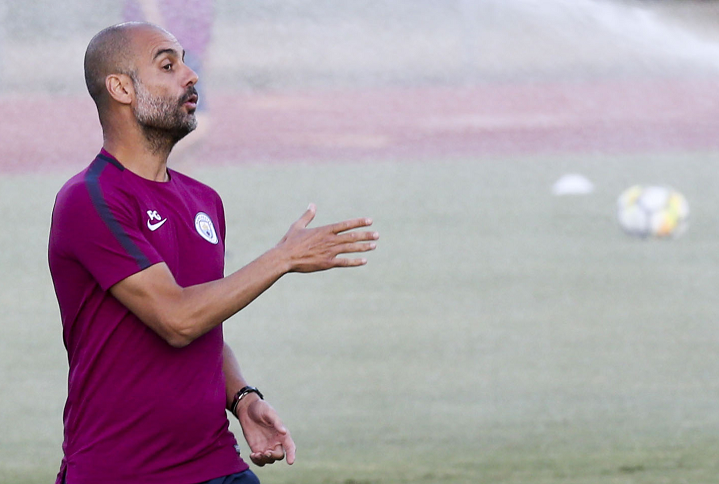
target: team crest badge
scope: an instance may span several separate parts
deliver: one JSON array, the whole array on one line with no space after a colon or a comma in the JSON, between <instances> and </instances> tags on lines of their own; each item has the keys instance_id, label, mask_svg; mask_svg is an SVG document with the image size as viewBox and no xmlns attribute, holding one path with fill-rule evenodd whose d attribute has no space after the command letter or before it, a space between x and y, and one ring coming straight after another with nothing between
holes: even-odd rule
<instances>
[{"instance_id":1,"label":"team crest badge","mask_svg":"<svg viewBox=\"0 0 719 484\"><path fill-rule=\"evenodd\" d=\"M218 244L218 238L213 224L211 219L206 213L202 212L198 212L195 218L195 226L197 231L204 239L213 244Z\"/></svg>"}]
</instances>

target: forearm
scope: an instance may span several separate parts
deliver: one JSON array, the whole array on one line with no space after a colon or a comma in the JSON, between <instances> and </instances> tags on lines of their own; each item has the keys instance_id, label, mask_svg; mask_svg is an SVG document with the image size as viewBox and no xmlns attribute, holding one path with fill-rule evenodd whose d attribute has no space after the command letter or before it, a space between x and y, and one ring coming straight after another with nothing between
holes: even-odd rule
<instances>
[{"instance_id":1,"label":"forearm","mask_svg":"<svg viewBox=\"0 0 719 484\"><path fill-rule=\"evenodd\" d=\"M111 288L112 294L171 345L177 347L185 346L206 333L245 307L275 283L287 270L287 265L280 250L272 249L241 269L224 278L206 283L184 288L178 285L166 264L158 264L127 278Z\"/></svg>"},{"instance_id":2,"label":"forearm","mask_svg":"<svg viewBox=\"0 0 719 484\"><path fill-rule=\"evenodd\" d=\"M272 249L239 270L222 279L182 289L182 294L177 298L178 305L174 307L173 328L178 334L191 341L201 336L247 306L269 288L287 272L286 265L276 249Z\"/></svg>"},{"instance_id":3,"label":"forearm","mask_svg":"<svg viewBox=\"0 0 719 484\"><path fill-rule=\"evenodd\" d=\"M239 363L232 350L225 342L223 349L223 372L225 381L226 393L226 406L229 410L233 402L235 394L241 389L248 385L247 381L243 377Z\"/></svg>"},{"instance_id":4,"label":"forearm","mask_svg":"<svg viewBox=\"0 0 719 484\"><path fill-rule=\"evenodd\" d=\"M226 408L233 411L234 402L235 398L238 392L248 386L248 382L244 378L241 371L239 363L232 350L227 343L224 343L223 352L223 372L225 381L226 395ZM234 410L233 415L239 419L241 412L246 412L249 405L260 398L257 393L248 393L243 396Z\"/></svg>"}]
</instances>

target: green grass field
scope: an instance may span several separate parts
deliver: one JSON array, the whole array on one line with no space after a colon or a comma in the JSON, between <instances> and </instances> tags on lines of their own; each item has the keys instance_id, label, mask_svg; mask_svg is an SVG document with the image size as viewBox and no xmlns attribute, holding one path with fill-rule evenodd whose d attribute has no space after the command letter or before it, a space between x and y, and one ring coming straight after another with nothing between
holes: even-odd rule
<instances>
[{"instance_id":1,"label":"green grass field","mask_svg":"<svg viewBox=\"0 0 719 484\"><path fill-rule=\"evenodd\" d=\"M249 165L192 169L190 173L215 187L224 198L228 222L228 271L235 270L272 246L312 200L318 204L317 225L355 216L372 216L382 240L365 268L286 277L251 306L226 323L225 334L241 360L245 374L281 412L299 447L296 465L277 464L257 471L266 484L533 483L719 483L719 332L717 328L719 273L719 193L716 189L716 153L653 156L559 156L451 161ZM6 228L0 233L2 328L0 354L0 483L52 483L59 465L67 365L61 339L59 316L46 263L46 240L54 193L70 173L0 177L0 204ZM614 219L615 199L622 190L633 183L670 183L685 194L692 208L690 229L677 241L639 241L623 235ZM598 191L586 197L552 197L550 185L565 172L581 172L595 183Z\"/></svg>"}]
</instances>

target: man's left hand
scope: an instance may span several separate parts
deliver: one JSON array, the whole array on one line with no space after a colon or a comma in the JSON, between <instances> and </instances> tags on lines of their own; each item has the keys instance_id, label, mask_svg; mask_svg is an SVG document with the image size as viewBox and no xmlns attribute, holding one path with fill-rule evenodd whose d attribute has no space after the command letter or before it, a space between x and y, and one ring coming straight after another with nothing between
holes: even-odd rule
<instances>
[{"instance_id":1,"label":"man's left hand","mask_svg":"<svg viewBox=\"0 0 719 484\"><path fill-rule=\"evenodd\" d=\"M250 457L253 463L260 467L285 459L285 454L289 465L294 464L296 448L289 431L284 425L272 406L260 399L254 393L242 399L249 402L241 402L237 410L237 416L241 425L245 439L250 447L251 452Z\"/></svg>"}]
</instances>

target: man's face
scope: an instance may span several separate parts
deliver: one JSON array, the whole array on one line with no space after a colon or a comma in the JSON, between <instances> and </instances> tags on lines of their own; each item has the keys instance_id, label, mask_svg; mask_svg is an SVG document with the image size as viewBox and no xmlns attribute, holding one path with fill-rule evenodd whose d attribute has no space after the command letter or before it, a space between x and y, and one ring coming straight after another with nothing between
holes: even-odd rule
<instances>
[{"instance_id":1,"label":"man's face","mask_svg":"<svg viewBox=\"0 0 719 484\"><path fill-rule=\"evenodd\" d=\"M132 77L135 94L135 101L132 106L134 114L139 124L154 131L167 132L173 139L179 140L197 127L195 115L198 97L195 87L197 76L183 61L184 52L176 40L162 31L148 28L136 38L139 53L136 72Z\"/></svg>"},{"instance_id":2,"label":"man's face","mask_svg":"<svg viewBox=\"0 0 719 484\"><path fill-rule=\"evenodd\" d=\"M153 95L138 78L133 80L136 96L135 104L133 110L138 123L144 127L171 132L178 140L187 135L197 127L197 121L195 115L195 107L189 109L187 105L197 98L197 92L193 86L189 87L185 93L179 96L165 95Z\"/></svg>"}]
</instances>

